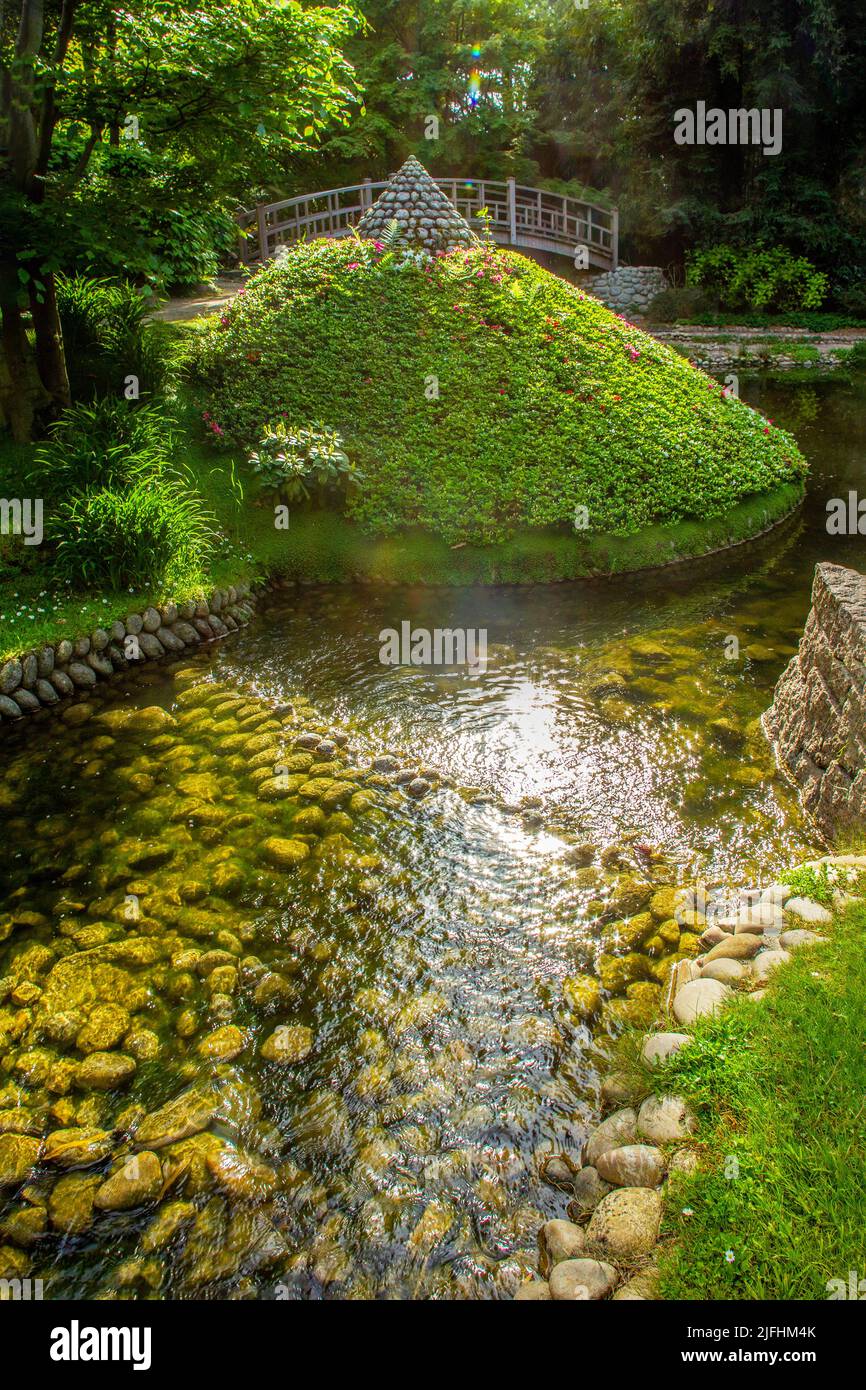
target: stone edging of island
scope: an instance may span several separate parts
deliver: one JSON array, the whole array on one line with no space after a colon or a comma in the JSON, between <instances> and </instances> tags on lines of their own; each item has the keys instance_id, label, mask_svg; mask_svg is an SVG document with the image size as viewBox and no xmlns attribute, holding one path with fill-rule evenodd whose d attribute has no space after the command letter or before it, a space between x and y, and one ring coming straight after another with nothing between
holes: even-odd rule
<instances>
[{"instance_id":1,"label":"stone edging of island","mask_svg":"<svg viewBox=\"0 0 866 1390\"><path fill-rule=\"evenodd\" d=\"M62 639L0 664L0 723L6 723L58 706L117 674L228 636L251 620L258 591L245 582L214 591L209 597L149 607L83 636Z\"/></svg>"},{"instance_id":2,"label":"stone edging of island","mask_svg":"<svg viewBox=\"0 0 866 1390\"><path fill-rule=\"evenodd\" d=\"M548 1220L539 1231L540 1277L523 1284L514 1297L518 1301L559 1301L582 1300L643 1301L660 1299L657 1258L665 1205L664 1191L670 1176L694 1171L701 1162L693 1141L698 1121L683 1096L657 1094L649 1075L692 1040L687 1030L697 1021L718 1011L739 992L759 1001L771 984L774 970L791 959L792 952L824 940L819 931L833 924L830 910L787 886L783 878L766 888L743 891L731 910L717 913L699 936L704 955L677 961L670 974L661 1016L643 1037L640 1058L648 1073L645 1085L622 1073L613 1073L601 1084L601 1109L611 1111L591 1132L582 1147L580 1168L564 1154L548 1155L543 1174L554 1187L572 1194L565 1219ZM808 861L803 867L820 871L866 871L866 855L841 854ZM693 926L705 899L702 886L680 889L678 912ZM833 904L841 908L854 898L837 887Z\"/></svg>"}]
</instances>

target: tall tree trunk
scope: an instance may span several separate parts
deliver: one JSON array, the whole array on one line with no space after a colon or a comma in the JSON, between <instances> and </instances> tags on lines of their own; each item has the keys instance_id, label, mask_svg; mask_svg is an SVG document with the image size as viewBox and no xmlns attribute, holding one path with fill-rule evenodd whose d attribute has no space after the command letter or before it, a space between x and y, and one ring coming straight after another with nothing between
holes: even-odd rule
<instances>
[{"instance_id":1,"label":"tall tree trunk","mask_svg":"<svg viewBox=\"0 0 866 1390\"><path fill-rule=\"evenodd\" d=\"M56 415L71 404L71 400L62 333L57 304L54 274L43 274L39 277L44 287L40 301L32 288L30 297L32 320L35 332L36 352L36 362L40 378L50 398L52 412Z\"/></svg>"},{"instance_id":2,"label":"tall tree trunk","mask_svg":"<svg viewBox=\"0 0 866 1390\"><path fill-rule=\"evenodd\" d=\"M50 399L41 382L33 353L25 330L22 313L17 301L17 269L14 263L4 263L0 268L0 376L0 422L8 426L16 443L31 440L36 413L47 405Z\"/></svg>"}]
</instances>

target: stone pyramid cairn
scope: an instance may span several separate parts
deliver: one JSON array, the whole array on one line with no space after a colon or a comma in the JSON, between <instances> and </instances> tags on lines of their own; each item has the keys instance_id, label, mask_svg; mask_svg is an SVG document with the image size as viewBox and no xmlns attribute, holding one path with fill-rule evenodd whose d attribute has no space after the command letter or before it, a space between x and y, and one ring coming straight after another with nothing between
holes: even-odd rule
<instances>
[{"instance_id":1,"label":"stone pyramid cairn","mask_svg":"<svg viewBox=\"0 0 866 1390\"><path fill-rule=\"evenodd\" d=\"M381 239L395 219L399 227L398 244L411 246L431 252L479 244L479 238L473 233L468 224L415 157L410 156L396 174L392 175L386 188L375 203L364 214L356 226L360 236L371 239Z\"/></svg>"}]
</instances>

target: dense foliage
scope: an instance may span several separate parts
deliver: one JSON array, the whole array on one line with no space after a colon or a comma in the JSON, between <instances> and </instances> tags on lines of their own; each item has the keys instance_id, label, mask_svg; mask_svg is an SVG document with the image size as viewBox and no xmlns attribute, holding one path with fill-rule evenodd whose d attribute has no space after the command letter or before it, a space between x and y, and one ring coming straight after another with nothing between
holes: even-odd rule
<instances>
[{"instance_id":1,"label":"dense foliage","mask_svg":"<svg viewBox=\"0 0 866 1390\"><path fill-rule=\"evenodd\" d=\"M724 310L779 311L802 311L818 310L827 294L828 278L804 257L795 257L782 248L739 249L726 243L695 252L688 260L689 280L713 293Z\"/></svg>"},{"instance_id":2,"label":"dense foliage","mask_svg":"<svg viewBox=\"0 0 866 1390\"><path fill-rule=\"evenodd\" d=\"M606 190L619 206L623 256L634 263L681 264L685 249L717 243L776 246L807 257L830 276L834 307L857 315L866 312L866 202L863 195L863 154L866 147L866 14L842 0L786 0L785 4L749 6L731 0L594 0L586 5L562 0L541 7L525 0L359 0L369 26L348 40L346 49L363 85L365 108L346 129L325 132L320 150L290 159L281 186L291 192L387 175L411 152L437 172L500 178L512 173L521 182ZM757 145L678 145L673 139L676 111L700 101L710 108L779 108L783 115L781 151L768 158ZM430 138L429 117L436 116L435 138Z\"/></svg>"},{"instance_id":3,"label":"dense foliage","mask_svg":"<svg viewBox=\"0 0 866 1390\"><path fill-rule=\"evenodd\" d=\"M211 272L234 237L229 214L288 156L312 148L321 132L343 120L359 100L352 73L340 46L360 20L348 5L303 7L297 0L198 0L193 8L171 0L130 0L123 7L100 0L64 0L63 5L22 0L0 8L0 311L3 329L0 356L0 421L22 442L56 416L72 401L54 284L58 272L123 275L157 288L190 283Z\"/></svg>"},{"instance_id":4,"label":"dense foliage","mask_svg":"<svg viewBox=\"0 0 866 1390\"><path fill-rule=\"evenodd\" d=\"M155 336L148 332L145 320L146 304L142 294L126 281L97 280L84 276L58 276L56 283L57 306L64 339L70 387L74 401L83 401L99 396L122 395L125 382L131 377L135 378L132 388L138 395L159 389L165 371Z\"/></svg>"},{"instance_id":5,"label":"dense foliage","mask_svg":"<svg viewBox=\"0 0 866 1390\"><path fill-rule=\"evenodd\" d=\"M28 482L46 502L47 563L54 582L79 590L98 588L116 590L135 585L187 590L202 581L217 538L213 521L192 480L177 462L176 435L161 409L109 398L71 407L57 423L46 440L36 451Z\"/></svg>"},{"instance_id":6,"label":"dense foliage","mask_svg":"<svg viewBox=\"0 0 866 1390\"><path fill-rule=\"evenodd\" d=\"M739 501L802 477L806 467L793 440L666 347L605 309L599 302L520 256L485 248L423 260L361 241L319 242L307 244L261 272L201 336L192 365L213 432L253 448L272 419L319 421L339 432L365 479L349 496L348 513L376 534L418 525L452 541L502 539L525 527L585 527L592 533L625 535L657 522L720 516Z\"/></svg>"}]
</instances>

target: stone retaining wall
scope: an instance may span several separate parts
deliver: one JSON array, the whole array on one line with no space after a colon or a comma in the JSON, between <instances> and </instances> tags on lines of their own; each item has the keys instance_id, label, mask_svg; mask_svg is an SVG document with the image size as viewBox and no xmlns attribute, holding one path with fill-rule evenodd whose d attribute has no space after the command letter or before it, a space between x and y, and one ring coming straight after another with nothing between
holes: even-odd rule
<instances>
[{"instance_id":1,"label":"stone retaining wall","mask_svg":"<svg viewBox=\"0 0 866 1390\"><path fill-rule=\"evenodd\" d=\"M668 286L663 269L655 266L622 266L584 281L582 288L617 313L634 312L645 316L654 297Z\"/></svg>"},{"instance_id":2,"label":"stone retaining wall","mask_svg":"<svg viewBox=\"0 0 866 1390\"><path fill-rule=\"evenodd\" d=\"M824 563L816 567L810 611L797 656L793 658L777 683L772 707L764 716L764 729L773 742L779 763L799 786L803 805L829 840L866 826L866 576L841 566Z\"/></svg>"},{"instance_id":3,"label":"stone retaining wall","mask_svg":"<svg viewBox=\"0 0 866 1390\"><path fill-rule=\"evenodd\" d=\"M58 704L117 673L225 636L251 620L255 603L248 583L214 591L210 598L148 608L78 638L64 639L5 662L0 668L0 722L8 722Z\"/></svg>"}]
</instances>

